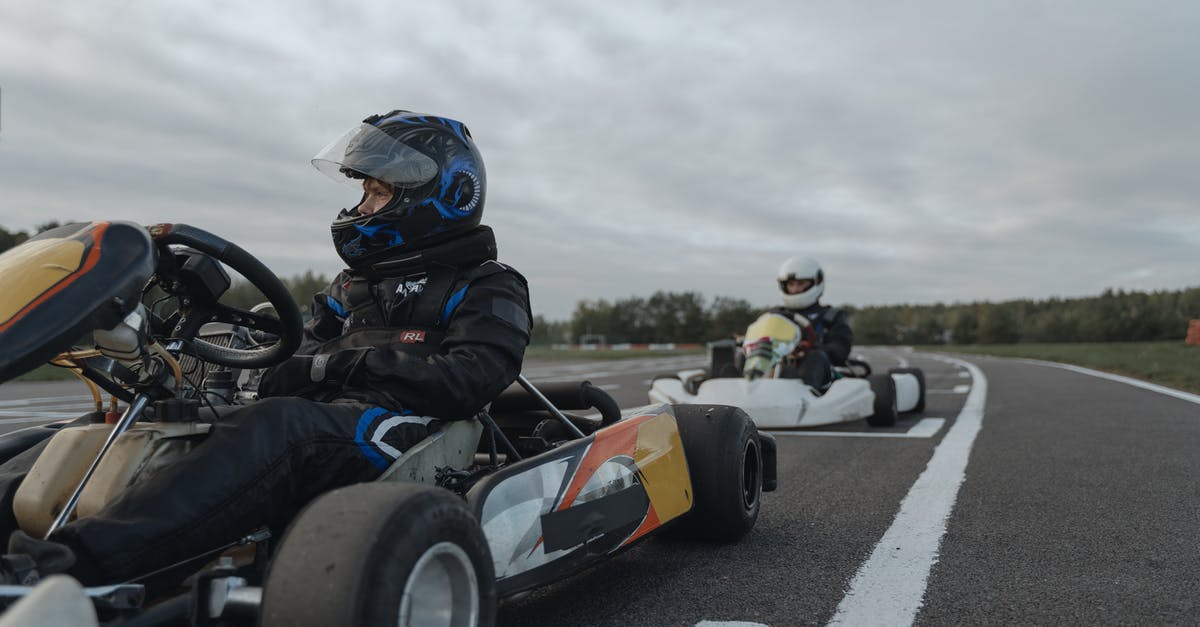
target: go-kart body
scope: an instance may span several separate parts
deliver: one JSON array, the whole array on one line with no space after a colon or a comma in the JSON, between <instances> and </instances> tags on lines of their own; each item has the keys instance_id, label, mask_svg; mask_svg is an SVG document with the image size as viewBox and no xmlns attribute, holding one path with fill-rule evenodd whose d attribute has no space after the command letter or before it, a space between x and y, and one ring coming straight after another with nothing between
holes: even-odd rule
<instances>
[{"instance_id":1,"label":"go-kart body","mask_svg":"<svg viewBox=\"0 0 1200 627\"><path fill-rule=\"evenodd\" d=\"M0 382L48 360L75 371L91 386L97 412L73 425L36 428L0 441L29 445L31 431L52 438L16 495L14 510L22 530L39 537L101 508L128 488L181 458L210 429L196 410L210 380L229 385L220 368L200 368L205 390L184 383L180 373L200 363L256 369L287 357L298 343L299 315L281 283L267 281L244 251L202 231L181 225L160 225L149 230L129 223L95 223L57 229L0 256L0 285L8 295L0 305ZM375 483L422 484L458 493L482 534L492 563L478 574L501 597L551 582L609 556L673 522L723 541L739 538L754 525L761 491L774 488L774 442L735 408L658 405L621 414L609 397L583 382L549 400L523 379L475 419L454 422L401 455ZM261 581L248 581L229 569L198 574L189 611L218 604L216 615L191 615L193 623L220 616L230 624L257 624L264 601L282 597L289 606L323 603L302 590L322 573L281 574L280 570L310 568L307 543L288 532L275 558L258 550L248 572L272 572ZM230 283L218 265L204 260L207 255L233 266L271 298L279 317L229 309L215 300ZM136 616L145 606L137 582L85 589L84 593L103 611L120 616ZM161 319L140 305L150 279L179 297L180 311ZM280 336L275 344L238 344L231 331L222 341L202 331L213 322ZM740 440L712 437L716 428L742 424ZM567 415L561 410L600 408L600 420ZM70 347L92 330L97 349L81 351ZM12 600L32 591L9 585L0 594ZM296 620L262 615L262 624L293 624ZM236 544L263 544L264 535L252 533ZM319 516L321 497L299 518ZM107 413L101 402L102 391L114 396ZM170 239L170 233L183 233L183 242Z\"/></svg>"},{"instance_id":2,"label":"go-kart body","mask_svg":"<svg viewBox=\"0 0 1200 627\"><path fill-rule=\"evenodd\" d=\"M895 423L896 414L922 410L924 405L924 376L916 369L894 369L885 375L871 375L869 365L857 359L848 367L834 369L835 378L825 390L815 389L799 378L786 378L787 362L804 340L803 330L794 321L775 313L766 313L749 326L741 346L724 343L710 344L710 368L681 371L674 376L655 378L649 393L650 401L656 403L686 403L731 405L744 409L761 429L786 429L821 426L867 419L874 426L888 426ZM747 356L740 371L731 371L727 352L740 349ZM716 376L723 370L727 376Z\"/></svg>"}]
</instances>

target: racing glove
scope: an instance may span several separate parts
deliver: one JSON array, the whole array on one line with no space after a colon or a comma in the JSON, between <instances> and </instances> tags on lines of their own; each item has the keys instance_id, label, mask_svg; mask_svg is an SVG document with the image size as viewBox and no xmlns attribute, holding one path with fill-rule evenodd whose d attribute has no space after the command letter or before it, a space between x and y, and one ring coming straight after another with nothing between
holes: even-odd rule
<instances>
[{"instance_id":1,"label":"racing glove","mask_svg":"<svg viewBox=\"0 0 1200 627\"><path fill-rule=\"evenodd\" d=\"M744 364L743 371L746 379L753 380L762 377L773 366L776 359L771 341L760 341L755 343L750 347Z\"/></svg>"},{"instance_id":2,"label":"racing glove","mask_svg":"<svg viewBox=\"0 0 1200 627\"><path fill-rule=\"evenodd\" d=\"M373 348L366 347L342 350L331 354L305 355L295 355L284 362L266 371L261 378L258 389L258 397L283 396L302 396L323 388L340 388L354 383L367 355Z\"/></svg>"}]
</instances>

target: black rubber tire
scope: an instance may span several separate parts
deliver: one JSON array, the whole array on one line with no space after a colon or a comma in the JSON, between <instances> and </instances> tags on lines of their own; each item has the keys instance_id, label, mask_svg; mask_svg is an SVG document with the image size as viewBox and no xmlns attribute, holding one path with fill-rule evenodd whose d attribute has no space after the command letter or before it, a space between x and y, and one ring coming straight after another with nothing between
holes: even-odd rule
<instances>
[{"instance_id":1,"label":"black rubber tire","mask_svg":"<svg viewBox=\"0 0 1200 627\"><path fill-rule=\"evenodd\" d=\"M918 381L919 391L919 398L917 403L910 412L923 412L925 408L926 394L926 383L923 371L919 368L894 368L889 370L889 374L910 374L916 377Z\"/></svg>"},{"instance_id":2,"label":"black rubber tire","mask_svg":"<svg viewBox=\"0 0 1200 627\"><path fill-rule=\"evenodd\" d=\"M463 551L473 566L479 594L478 625L493 625L496 613L496 595L492 557L480 526L462 499L441 488L398 482L376 482L349 486L325 494L306 507L287 531L271 564L264 587L261 620L262 627L398 624L404 587L416 562L431 547L448 541Z\"/></svg>"},{"instance_id":3,"label":"black rubber tire","mask_svg":"<svg viewBox=\"0 0 1200 627\"><path fill-rule=\"evenodd\" d=\"M756 426L741 408L718 405L673 405L692 483L694 503L691 510L670 527L668 535L679 538L726 543L737 542L754 527L761 507L763 482L763 453Z\"/></svg>"},{"instance_id":4,"label":"black rubber tire","mask_svg":"<svg viewBox=\"0 0 1200 627\"><path fill-rule=\"evenodd\" d=\"M874 401L873 414L867 417L868 425L876 427L887 427L894 426L898 417L898 413L896 405L896 394L895 383L890 374L869 375L868 380L875 397Z\"/></svg>"}]
</instances>

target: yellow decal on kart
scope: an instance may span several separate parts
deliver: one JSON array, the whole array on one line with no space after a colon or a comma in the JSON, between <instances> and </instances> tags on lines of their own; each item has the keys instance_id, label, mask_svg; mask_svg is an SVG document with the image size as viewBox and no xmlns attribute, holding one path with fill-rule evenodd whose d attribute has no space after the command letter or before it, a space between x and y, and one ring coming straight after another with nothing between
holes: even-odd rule
<instances>
[{"instance_id":1,"label":"yellow decal on kart","mask_svg":"<svg viewBox=\"0 0 1200 627\"><path fill-rule=\"evenodd\" d=\"M641 472L644 487L651 501L651 511L642 525L624 544L630 543L664 523L689 511L694 500L687 463L679 433L677 423L673 415L664 412L654 416L639 426L636 451L633 457Z\"/></svg>"},{"instance_id":2,"label":"yellow decal on kart","mask_svg":"<svg viewBox=\"0 0 1200 627\"><path fill-rule=\"evenodd\" d=\"M85 242L74 238L51 238L26 242L0 255L0 283L4 288L0 293L0 331L4 331L39 304L52 296L90 269L99 259L100 247L98 243L108 223L99 223L84 232L97 244L89 248Z\"/></svg>"}]
</instances>

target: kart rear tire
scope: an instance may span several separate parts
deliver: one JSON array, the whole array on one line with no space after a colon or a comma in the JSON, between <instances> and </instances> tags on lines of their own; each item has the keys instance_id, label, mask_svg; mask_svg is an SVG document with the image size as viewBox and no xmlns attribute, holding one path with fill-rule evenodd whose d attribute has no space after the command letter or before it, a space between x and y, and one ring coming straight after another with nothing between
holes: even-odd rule
<instances>
[{"instance_id":1,"label":"kart rear tire","mask_svg":"<svg viewBox=\"0 0 1200 627\"><path fill-rule=\"evenodd\" d=\"M763 450L756 427L747 414L740 408L720 405L672 405L674 411L690 474L694 500L692 509L671 526L667 534L679 538L726 543L737 542L753 528L761 507L763 484Z\"/></svg>"},{"instance_id":2,"label":"kart rear tire","mask_svg":"<svg viewBox=\"0 0 1200 627\"><path fill-rule=\"evenodd\" d=\"M925 408L926 392L926 383L923 371L919 368L894 368L889 370L889 374L907 374L912 375L917 379L918 383L919 397L916 405L909 411L916 412L923 412Z\"/></svg>"},{"instance_id":3,"label":"kart rear tire","mask_svg":"<svg viewBox=\"0 0 1200 627\"><path fill-rule=\"evenodd\" d=\"M868 425L875 427L887 427L894 426L898 417L898 412L896 404L896 394L895 383L890 374L870 375L868 379L871 389L874 394L873 414L867 417Z\"/></svg>"},{"instance_id":4,"label":"kart rear tire","mask_svg":"<svg viewBox=\"0 0 1200 627\"><path fill-rule=\"evenodd\" d=\"M262 627L347 625L426 624L460 626L493 625L496 612L496 593L492 558L480 525L462 499L441 488L398 482L377 482L349 486L325 494L306 507L287 531L271 564L264 587L261 620ZM452 608L451 616L437 614L437 610Z\"/></svg>"}]
</instances>

